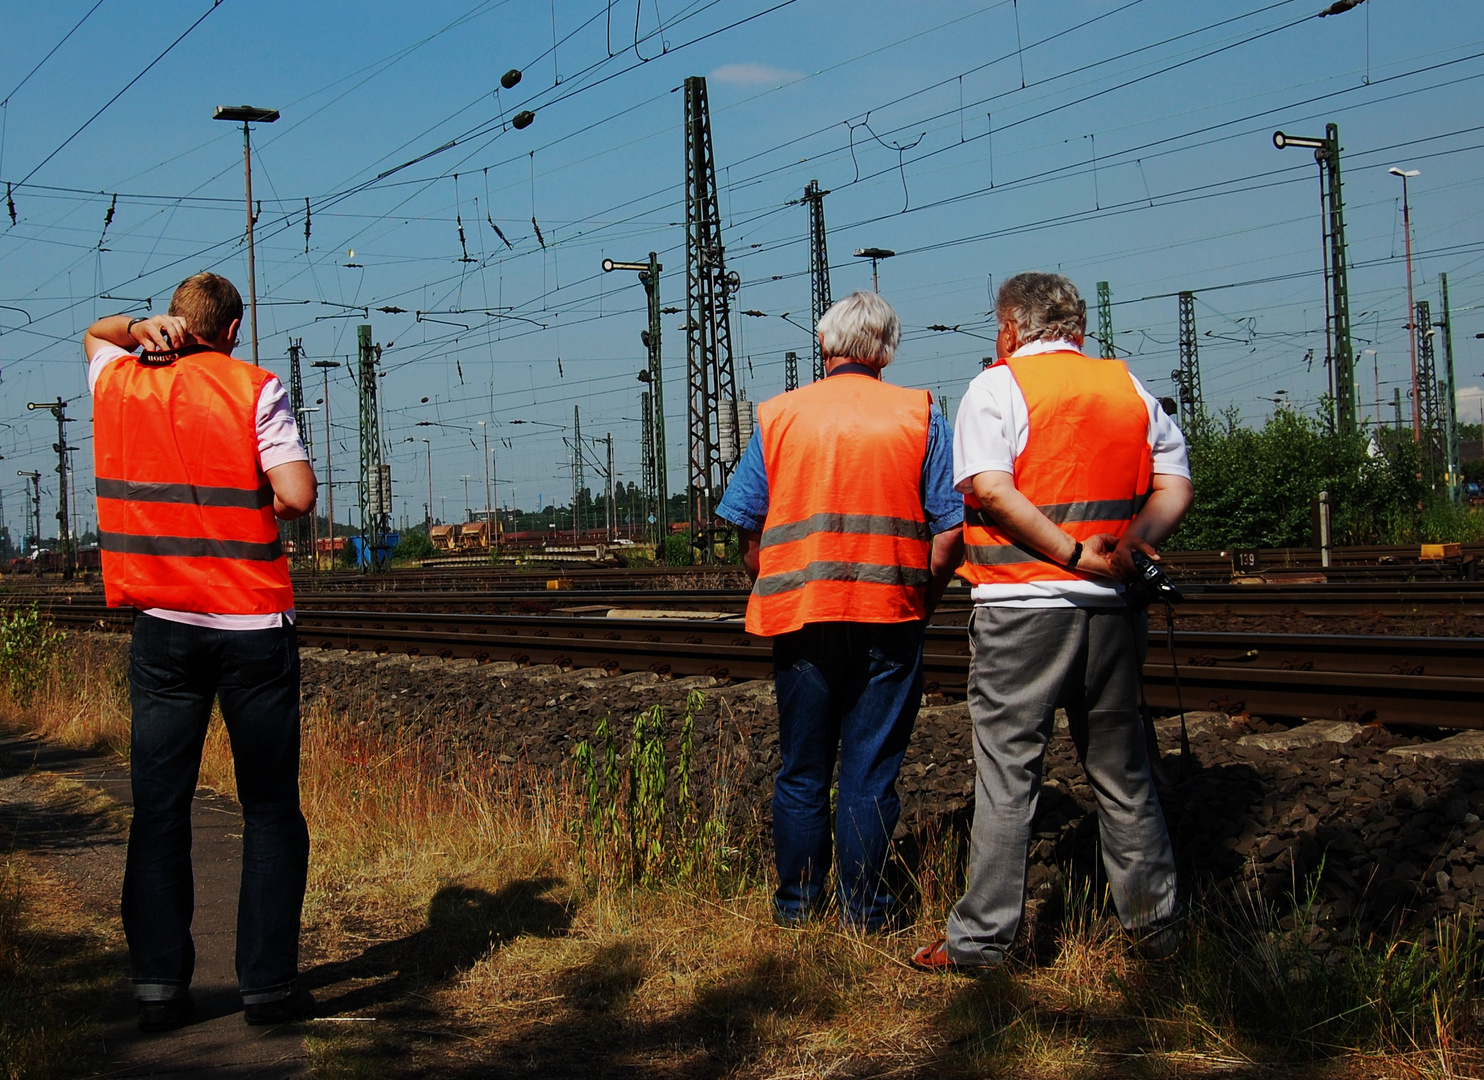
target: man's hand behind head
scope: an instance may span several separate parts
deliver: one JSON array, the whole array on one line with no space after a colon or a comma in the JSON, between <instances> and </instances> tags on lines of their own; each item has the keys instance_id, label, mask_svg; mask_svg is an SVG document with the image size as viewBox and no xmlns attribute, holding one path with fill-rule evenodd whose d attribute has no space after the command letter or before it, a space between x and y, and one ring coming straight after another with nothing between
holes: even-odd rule
<instances>
[{"instance_id":1,"label":"man's hand behind head","mask_svg":"<svg viewBox=\"0 0 1484 1080\"><path fill-rule=\"evenodd\" d=\"M133 323L128 332L133 339L147 352L167 352L181 347L194 341L183 318L174 315L162 314Z\"/></svg>"}]
</instances>

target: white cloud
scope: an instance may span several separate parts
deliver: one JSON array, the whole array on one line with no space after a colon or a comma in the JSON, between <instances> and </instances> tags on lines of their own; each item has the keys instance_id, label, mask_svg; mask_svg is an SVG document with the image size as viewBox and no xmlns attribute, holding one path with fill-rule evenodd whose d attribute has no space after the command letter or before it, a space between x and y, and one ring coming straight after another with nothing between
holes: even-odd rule
<instances>
[{"instance_id":1,"label":"white cloud","mask_svg":"<svg viewBox=\"0 0 1484 1080\"><path fill-rule=\"evenodd\" d=\"M708 77L710 81L732 85L749 86L777 85L797 80L803 77L802 73L755 63L734 63L723 65L713 70Z\"/></svg>"},{"instance_id":2,"label":"white cloud","mask_svg":"<svg viewBox=\"0 0 1484 1080\"><path fill-rule=\"evenodd\" d=\"M1457 415L1459 423L1480 423L1484 415L1484 387L1471 386L1458 388L1456 394Z\"/></svg>"}]
</instances>

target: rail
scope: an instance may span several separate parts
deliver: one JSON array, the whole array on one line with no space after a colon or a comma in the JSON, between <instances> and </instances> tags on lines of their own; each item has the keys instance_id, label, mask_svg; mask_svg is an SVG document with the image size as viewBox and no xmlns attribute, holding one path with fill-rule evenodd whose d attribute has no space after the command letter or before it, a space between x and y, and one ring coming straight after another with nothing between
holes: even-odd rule
<instances>
[{"instance_id":1,"label":"rail","mask_svg":"<svg viewBox=\"0 0 1484 1080\"><path fill-rule=\"evenodd\" d=\"M1484 638L1392 637L1377 635L1314 635L1176 631L1175 650L1184 707L1287 717L1344 717L1385 723L1451 727L1484 727ZM298 620L301 648L341 649L606 669L614 673L646 670L678 675L706 674L720 678L753 679L772 675L769 640L748 635L736 619L607 618L597 615L512 615L331 609L303 607ZM925 675L929 689L956 698L967 693L968 643L961 627L934 625L927 632ZM1163 630L1155 628L1143 675L1150 704L1165 710L1176 708L1175 669L1164 647ZM126 627L129 613L88 603L55 603L47 608L57 622L116 628Z\"/></svg>"}]
</instances>

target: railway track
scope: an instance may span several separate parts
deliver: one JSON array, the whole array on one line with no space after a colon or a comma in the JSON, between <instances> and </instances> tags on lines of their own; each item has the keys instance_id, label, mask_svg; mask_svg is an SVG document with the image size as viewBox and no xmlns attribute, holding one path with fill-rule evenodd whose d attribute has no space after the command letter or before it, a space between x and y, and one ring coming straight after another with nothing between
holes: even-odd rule
<instances>
[{"instance_id":1,"label":"railway track","mask_svg":"<svg viewBox=\"0 0 1484 1080\"><path fill-rule=\"evenodd\" d=\"M1484 728L1484 638L1388 637L1377 635L1304 635L1176 631L1173 662L1158 631L1152 637L1144 674L1148 701L1157 708L1217 709L1287 717L1343 717L1397 724ZM299 608L300 647L528 663L740 679L767 678L771 673L771 648L766 639L750 637L736 619L606 618L597 613L529 615L413 612L323 608L312 604ZM965 694L969 647L962 628L936 624L928 629L925 674L929 689L956 698ZM88 598L47 605L52 617L62 623L123 628L129 615Z\"/></svg>"},{"instance_id":2,"label":"railway track","mask_svg":"<svg viewBox=\"0 0 1484 1080\"><path fill-rule=\"evenodd\" d=\"M295 603L300 611L344 609L417 612L436 614L589 614L612 609L668 611L682 617L689 611L739 615L746 609L748 590L740 587L692 589L534 589L523 585L467 591L377 589L366 583L361 589L298 590ZM1180 612L1187 615L1249 617L1296 615L1308 616L1461 617L1484 618L1484 584L1452 582L1352 584L1326 583L1264 584L1186 584ZM937 621L959 624L965 622L971 605L967 589L951 588L944 598ZM66 603L101 608L101 594L94 589L70 592L55 588L33 594L48 603ZM33 595L23 589L13 595Z\"/></svg>"}]
</instances>

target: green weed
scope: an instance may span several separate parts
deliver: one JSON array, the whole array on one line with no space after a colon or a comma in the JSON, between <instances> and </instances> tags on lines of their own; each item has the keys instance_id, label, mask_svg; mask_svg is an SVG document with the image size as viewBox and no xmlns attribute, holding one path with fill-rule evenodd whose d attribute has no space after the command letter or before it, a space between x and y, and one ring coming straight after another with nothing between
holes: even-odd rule
<instances>
[{"instance_id":1,"label":"green weed","mask_svg":"<svg viewBox=\"0 0 1484 1080\"><path fill-rule=\"evenodd\" d=\"M677 880L719 888L733 866L725 776L713 777L711 806L703 810L696 797L694 770L694 720L704 703L704 694L692 690L674 733L662 705L653 706L636 715L626 747L621 747L611 719L605 717L596 724L593 739L580 741L574 752L578 786L584 797L579 818L571 823L580 866L591 877L650 887ZM667 736L673 734L677 752L676 766L670 769Z\"/></svg>"}]
</instances>

